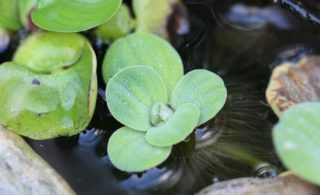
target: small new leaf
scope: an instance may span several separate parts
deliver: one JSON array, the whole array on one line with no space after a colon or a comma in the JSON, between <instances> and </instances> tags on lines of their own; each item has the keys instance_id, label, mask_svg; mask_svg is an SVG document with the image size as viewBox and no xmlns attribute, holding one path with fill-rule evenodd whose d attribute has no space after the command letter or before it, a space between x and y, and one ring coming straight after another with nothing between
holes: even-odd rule
<instances>
[{"instance_id":1,"label":"small new leaf","mask_svg":"<svg viewBox=\"0 0 320 195\"><path fill-rule=\"evenodd\" d=\"M168 120L159 125L160 126L153 127L147 132L146 137L148 142L154 146L163 147L171 146L180 142L186 139L187 137L193 130L196 126L199 120L200 113L199 109L196 105L188 103L190 104L185 104L179 107Z\"/></svg>"}]
</instances>

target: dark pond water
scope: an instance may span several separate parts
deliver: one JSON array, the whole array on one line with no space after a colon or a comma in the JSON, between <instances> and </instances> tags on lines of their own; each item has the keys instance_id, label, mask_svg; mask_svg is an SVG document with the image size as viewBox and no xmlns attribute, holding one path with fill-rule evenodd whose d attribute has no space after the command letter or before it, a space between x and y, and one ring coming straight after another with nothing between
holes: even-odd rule
<instances>
[{"instance_id":1,"label":"dark pond water","mask_svg":"<svg viewBox=\"0 0 320 195\"><path fill-rule=\"evenodd\" d=\"M222 111L212 120L198 129L184 142L176 146L170 158L160 166L141 173L130 174L119 171L109 161L106 149L108 138L121 125L113 119L107 109L103 96L105 86L101 79L101 60L108 46L97 40L88 33L100 61L99 76L99 94L96 111L89 128L78 136L41 141L27 140L30 145L53 167L65 178L78 194L191 194L212 183L227 179L245 176L271 177L277 174L282 168L273 150L271 138L271 130L277 119L266 102L264 94L272 68L277 64L285 60L296 61L306 54L319 53L319 32L314 26L296 18L281 8L267 6L269 1L247 1L252 3L245 5L246 1L187 0L186 4L190 15L191 29L190 33L182 38L182 42L177 48L184 60L186 72L195 69L203 68L218 73L225 81L228 91L228 97L227 102ZM18 42L15 38L8 51L0 52L1 62L9 59ZM14 37L20 37L24 34L20 33Z\"/></svg>"}]
</instances>

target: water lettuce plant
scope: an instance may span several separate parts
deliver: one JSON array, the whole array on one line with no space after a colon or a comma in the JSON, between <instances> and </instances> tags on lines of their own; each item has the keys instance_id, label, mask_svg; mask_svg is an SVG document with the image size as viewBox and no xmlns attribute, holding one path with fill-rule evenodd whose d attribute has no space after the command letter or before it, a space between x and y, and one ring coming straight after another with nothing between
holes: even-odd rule
<instances>
[{"instance_id":1,"label":"water lettuce plant","mask_svg":"<svg viewBox=\"0 0 320 195\"><path fill-rule=\"evenodd\" d=\"M179 56L174 49L164 40L154 35L147 33L134 33L118 40L113 44L107 53L104 62L104 78L107 83L106 94L106 98L109 109L113 116L125 126L114 133L109 140L108 147L108 152L110 159L116 167L122 170L130 172L143 171L160 164L170 155L172 146L186 139L192 133L193 129L213 118L223 106L226 100L227 92L223 81L218 75L206 70L195 70L190 72L183 76L183 68L181 60Z\"/></svg>"},{"instance_id":2,"label":"water lettuce plant","mask_svg":"<svg viewBox=\"0 0 320 195\"><path fill-rule=\"evenodd\" d=\"M310 182L320 185L320 145L320 103L309 103L302 103L292 106L281 115L279 123L275 127L273 131L273 139L277 153L286 167L294 172L293 173Z\"/></svg>"},{"instance_id":3,"label":"water lettuce plant","mask_svg":"<svg viewBox=\"0 0 320 195\"><path fill-rule=\"evenodd\" d=\"M61 136L77 134L86 127L91 119L95 106L97 90L96 65L96 57L90 45L86 39L78 34L51 33L47 32L45 33L34 33L23 42L19 47L14 56L13 61L4 63L0 67L0 123L13 132L35 139L46 139Z\"/></svg>"}]
</instances>

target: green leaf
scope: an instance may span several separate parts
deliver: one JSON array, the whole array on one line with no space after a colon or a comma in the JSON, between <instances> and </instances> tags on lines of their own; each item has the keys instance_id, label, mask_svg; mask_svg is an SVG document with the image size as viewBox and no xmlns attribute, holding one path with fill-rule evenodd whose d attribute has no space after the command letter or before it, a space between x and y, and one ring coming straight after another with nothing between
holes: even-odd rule
<instances>
[{"instance_id":1,"label":"green leaf","mask_svg":"<svg viewBox=\"0 0 320 195\"><path fill-rule=\"evenodd\" d=\"M105 57L103 64L103 74L106 84L112 76L122 69L129 66L136 65L144 65L152 67L161 75L167 87L168 95L170 95L174 87L183 75L183 65L180 56L170 44L161 38L151 34L145 33L134 33L123 38L119 39L112 44Z\"/></svg>"},{"instance_id":2,"label":"green leaf","mask_svg":"<svg viewBox=\"0 0 320 195\"><path fill-rule=\"evenodd\" d=\"M168 25L170 15L173 13L175 4L179 3L180 0L160 0L156 1L152 0L133 0L133 9L137 19L137 29L135 29L139 32L148 32L156 34L164 38L168 39L167 25Z\"/></svg>"},{"instance_id":3,"label":"green leaf","mask_svg":"<svg viewBox=\"0 0 320 195\"><path fill-rule=\"evenodd\" d=\"M87 30L100 25L105 22L116 13L120 6L122 1L120 0L39 0L38 6L32 13L32 20L35 24L41 28L49 31L64 32L75 32Z\"/></svg>"},{"instance_id":4,"label":"green leaf","mask_svg":"<svg viewBox=\"0 0 320 195\"><path fill-rule=\"evenodd\" d=\"M18 4L17 0L0 0L0 14L1 12L0 21L0 26L2 26L12 30L18 30L21 26L19 19L18 10Z\"/></svg>"},{"instance_id":5,"label":"green leaf","mask_svg":"<svg viewBox=\"0 0 320 195\"><path fill-rule=\"evenodd\" d=\"M167 102L167 94L164 82L162 80L161 76L153 69L149 67L145 66L132 66L124 69L119 72L112 77L107 85L106 94L107 103L110 111L115 118L120 122L125 125L131 128L141 131L147 131L151 126L151 116L150 112L152 107L155 102Z\"/></svg>"},{"instance_id":6,"label":"green leaf","mask_svg":"<svg viewBox=\"0 0 320 195\"><path fill-rule=\"evenodd\" d=\"M65 69L73 65L78 61L83 51L83 48L86 42L86 40L77 35L70 36L69 34L57 33L36 33L27 39L24 44L19 47L14 56L14 61L18 64L22 64L28 67L33 71L43 73L51 73L60 69ZM51 41L55 36L59 36L59 40L55 42Z\"/></svg>"},{"instance_id":7,"label":"green leaf","mask_svg":"<svg viewBox=\"0 0 320 195\"><path fill-rule=\"evenodd\" d=\"M174 109L178 109L181 106L187 103L192 103L198 106L200 110L200 118L198 122L198 126L206 122L215 116L221 109L224 105L226 100L227 95L227 91L225 87L222 79L217 75L209 71L205 70L194 70L185 75L179 82L175 88L172 94L171 101L171 105Z\"/></svg>"},{"instance_id":8,"label":"green leaf","mask_svg":"<svg viewBox=\"0 0 320 195\"><path fill-rule=\"evenodd\" d=\"M133 30L135 23L135 22L130 13L129 7L124 4L122 4L120 8L116 14L110 19L106 22L98 27L96 31L99 38L110 41L113 41L128 34Z\"/></svg>"},{"instance_id":9,"label":"green leaf","mask_svg":"<svg viewBox=\"0 0 320 195\"><path fill-rule=\"evenodd\" d=\"M283 162L285 166L291 170L297 175L310 182L320 185L320 166L319 168L320 160L320 103L302 103L293 106L283 113L278 124L275 127L273 131L273 139L277 153Z\"/></svg>"},{"instance_id":10,"label":"green leaf","mask_svg":"<svg viewBox=\"0 0 320 195\"><path fill-rule=\"evenodd\" d=\"M96 66L96 58L94 53L88 42L81 36L77 34L45 33L40 33L33 35L26 40L18 50L16 54L13 62L4 63L0 67L0 123L13 132L35 139L44 139L53 138L59 136L74 135L85 129L92 117L96 100L97 89ZM61 68L58 64L60 63L59 59L65 62L69 62L67 68ZM69 58L64 55L60 55L62 51L69 51ZM76 41L79 45L71 50L71 47ZM43 63L46 65L38 69L38 63ZM23 55L29 55L30 59ZM51 72L43 72L44 69ZM73 41L71 43L65 40Z\"/></svg>"},{"instance_id":11,"label":"green leaf","mask_svg":"<svg viewBox=\"0 0 320 195\"><path fill-rule=\"evenodd\" d=\"M180 142L186 139L187 137L193 130L196 126L198 122L200 114L199 108L194 104L188 103L180 106L168 120L158 126L154 127L147 131L146 138L149 143L155 146L162 147L171 146Z\"/></svg>"},{"instance_id":12,"label":"green leaf","mask_svg":"<svg viewBox=\"0 0 320 195\"><path fill-rule=\"evenodd\" d=\"M114 133L109 140L108 145L108 154L110 159L114 166L121 170L129 172L138 172L143 171L158 165L165 161L171 153L171 147L156 147L151 145L146 141L144 133L133 130L127 127L123 127Z\"/></svg>"}]
</instances>

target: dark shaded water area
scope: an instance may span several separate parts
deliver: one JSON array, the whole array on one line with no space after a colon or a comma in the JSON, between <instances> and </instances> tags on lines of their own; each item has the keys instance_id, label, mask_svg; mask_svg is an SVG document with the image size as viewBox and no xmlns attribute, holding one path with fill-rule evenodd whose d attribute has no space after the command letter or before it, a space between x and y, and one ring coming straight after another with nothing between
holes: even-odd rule
<instances>
[{"instance_id":1,"label":"dark shaded water area","mask_svg":"<svg viewBox=\"0 0 320 195\"><path fill-rule=\"evenodd\" d=\"M286 10L276 6L270 6L270 1L234 1L200 0L185 0L190 16L191 29L189 34L183 37L177 49L183 58L186 72L195 69L208 69L220 75L225 82L228 90L228 96L227 103L215 118L199 128L184 142L174 147L174 151L166 162L159 166L142 173L131 174L119 171L111 164L106 151L107 142L112 133L121 126L109 113L104 98L105 85L101 78L101 62L108 45L98 40L90 33L86 34L92 42L99 60L98 74L99 80L99 92L95 114L89 127L79 135L68 138L60 138L43 141L27 140L31 147L65 178L78 194L191 194L210 184L223 180L245 176L271 177L282 171L282 167L273 150L271 135L271 131L277 119L266 102L264 93L273 67L286 60L295 61L308 54L315 54L319 53L320 40L318 28L302 20L296 18ZM18 42L14 37L10 48L6 51L0 53L1 62L9 59ZM23 32L15 36L22 37Z\"/></svg>"}]
</instances>

